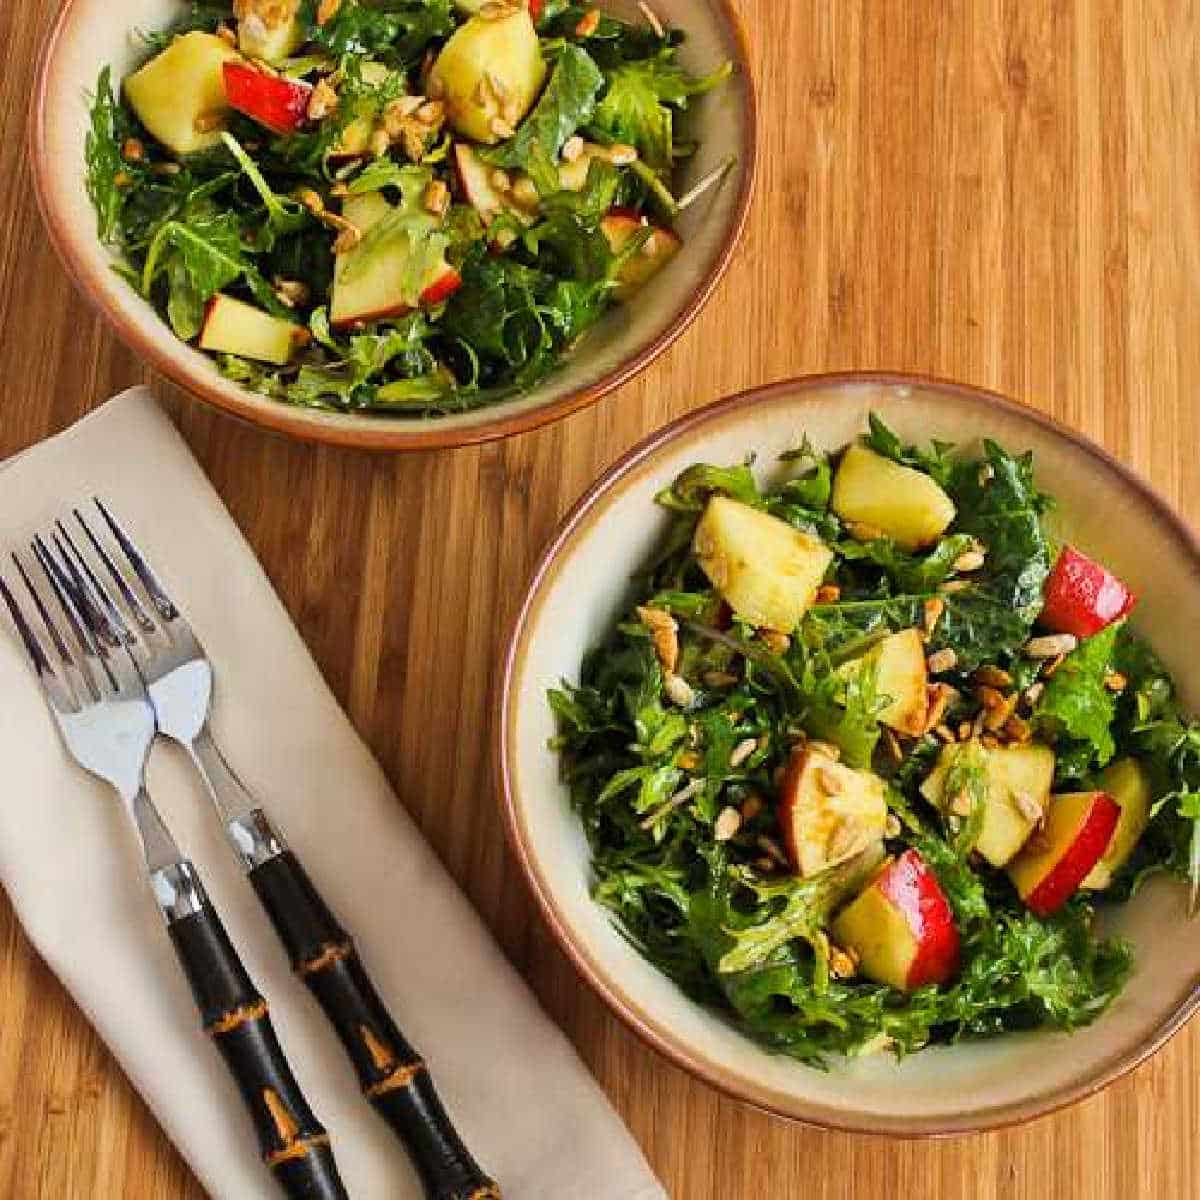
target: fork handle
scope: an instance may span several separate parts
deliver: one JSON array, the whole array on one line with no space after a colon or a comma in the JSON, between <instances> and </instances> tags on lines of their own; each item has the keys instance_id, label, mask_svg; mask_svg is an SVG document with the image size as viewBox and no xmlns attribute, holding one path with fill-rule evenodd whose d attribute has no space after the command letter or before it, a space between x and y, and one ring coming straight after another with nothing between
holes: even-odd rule
<instances>
[{"instance_id":1,"label":"fork handle","mask_svg":"<svg viewBox=\"0 0 1200 1200\"><path fill-rule=\"evenodd\" d=\"M205 894L192 865L185 861L157 873L154 883L158 896L179 894L178 883L181 877L192 901L182 910L163 904L173 945L192 989L205 1031L212 1037L237 1084L254 1123L263 1160L286 1195L294 1200L349 1200L332 1155L329 1136L309 1106L289 1066L270 1019L266 1001L253 984L216 911ZM163 887L161 877L169 872L175 877Z\"/></svg>"},{"instance_id":2,"label":"fork handle","mask_svg":"<svg viewBox=\"0 0 1200 1200\"><path fill-rule=\"evenodd\" d=\"M366 1097L404 1143L420 1175L428 1200L499 1200L499 1188L478 1165L457 1132L438 1095L427 1066L393 1021L365 970L351 940L322 899L294 854L286 849L251 869L248 876L290 957L295 971L304 981L334 1027L353 1064Z\"/></svg>"}]
</instances>

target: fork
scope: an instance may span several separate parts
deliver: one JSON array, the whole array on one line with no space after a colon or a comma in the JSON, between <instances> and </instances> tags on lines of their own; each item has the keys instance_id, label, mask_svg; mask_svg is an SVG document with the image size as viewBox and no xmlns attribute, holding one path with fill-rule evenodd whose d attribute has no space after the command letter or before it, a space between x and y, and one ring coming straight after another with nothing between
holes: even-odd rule
<instances>
[{"instance_id":1,"label":"fork","mask_svg":"<svg viewBox=\"0 0 1200 1200\"><path fill-rule=\"evenodd\" d=\"M143 682L127 649L95 621L86 596L77 591L62 545L56 541L57 557L39 536L32 550L69 630L70 646L21 560L12 558L54 650L56 666L2 576L0 591L26 649L64 743L77 764L116 790L139 834L151 886L181 966L189 982L206 1031L211 1035L235 1080L256 1127L262 1159L288 1196L313 1200L347 1200L326 1131L310 1109L279 1044L265 1001L248 975L191 861L184 857L149 794L144 780L145 766L156 731L155 715Z\"/></svg>"},{"instance_id":2,"label":"fork","mask_svg":"<svg viewBox=\"0 0 1200 1200\"><path fill-rule=\"evenodd\" d=\"M351 1060L365 1096L406 1146L430 1200L484 1200L501 1196L499 1188L478 1165L455 1128L440 1099L426 1064L394 1022L361 962L352 939L327 906L297 858L220 750L209 726L213 680L212 666L197 636L133 540L99 498L94 505L147 600L145 604L79 508L72 511L112 589L101 580L60 521L58 532L82 588L95 604L113 639L128 647L146 684L160 733L183 746L202 777L240 863L283 944L296 974L303 980L333 1026Z\"/></svg>"}]
</instances>

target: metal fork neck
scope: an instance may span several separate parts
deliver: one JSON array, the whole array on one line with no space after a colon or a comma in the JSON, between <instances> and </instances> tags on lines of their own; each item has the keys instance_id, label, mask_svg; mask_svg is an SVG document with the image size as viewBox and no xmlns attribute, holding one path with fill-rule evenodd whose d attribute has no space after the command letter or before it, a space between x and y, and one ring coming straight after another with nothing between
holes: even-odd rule
<instances>
[{"instance_id":1,"label":"metal fork neck","mask_svg":"<svg viewBox=\"0 0 1200 1200\"><path fill-rule=\"evenodd\" d=\"M178 846L154 804L146 788L142 785L129 803L130 812L141 839L146 866L151 875L182 861L183 857Z\"/></svg>"},{"instance_id":2,"label":"metal fork neck","mask_svg":"<svg viewBox=\"0 0 1200 1200\"><path fill-rule=\"evenodd\" d=\"M250 871L282 853L287 848L283 839L272 827L251 793L223 755L206 724L188 748L222 820L231 843L245 871Z\"/></svg>"}]
</instances>

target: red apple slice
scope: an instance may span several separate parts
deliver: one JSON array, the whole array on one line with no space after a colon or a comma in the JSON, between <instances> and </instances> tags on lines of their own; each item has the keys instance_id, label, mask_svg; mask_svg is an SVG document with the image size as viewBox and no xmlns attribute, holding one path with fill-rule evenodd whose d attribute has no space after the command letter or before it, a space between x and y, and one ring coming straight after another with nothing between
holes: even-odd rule
<instances>
[{"instance_id":1,"label":"red apple slice","mask_svg":"<svg viewBox=\"0 0 1200 1200\"><path fill-rule=\"evenodd\" d=\"M625 262L618 273L619 286L614 290L618 298L626 299L660 271L682 249L682 242L673 232L661 227L650 225L638 217L612 211L601 221L601 228L613 252L618 253L634 235L647 228L651 230L649 238L637 254Z\"/></svg>"},{"instance_id":2,"label":"red apple slice","mask_svg":"<svg viewBox=\"0 0 1200 1200\"><path fill-rule=\"evenodd\" d=\"M1118 823L1121 810L1115 800L1105 792L1095 791L1060 795L1052 798L1044 829L1034 835L1007 868L1010 878L1027 907L1039 916L1049 916L1062 907L1104 855Z\"/></svg>"},{"instance_id":3,"label":"red apple slice","mask_svg":"<svg viewBox=\"0 0 1200 1200\"><path fill-rule=\"evenodd\" d=\"M243 301L218 293L209 302L199 341L200 349L236 355L240 357L284 366L290 360L300 329L297 325L273 316Z\"/></svg>"},{"instance_id":4,"label":"red apple slice","mask_svg":"<svg viewBox=\"0 0 1200 1200\"><path fill-rule=\"evenodd\" d=\"M382 246L360 245L337 256L330 313L331 324L337 328L404 315L414 310L409 290L408 265L409 242L403 236ZM377 191L349 197L343 206L343 216L362 232L366 232L392 211L392 205ZM443 259L429 271L418 299L420 304L433 305L443 302L461 286L461 274Z\"/></svg>"},{"instance_id":5,"label":"red apple slice","mask_svg":"<svg viewBox=\"0 0 1200 1200\"><path fill-rule=\"evenodd\" d=\"M1083 638L1091 636L1129 613L1136 603L1136 597L1125 585L1103 566L1068 545L1063 548L1043 587L1044 605L1038 622L1047 628Z\"/></svg>"},{"instance_id":6,"label":"red apple slice","mask_svg":"<svg viewBox=\"0 0 1200 1200\"><path fill-rule=\"evenodd\" d=\"M294 132L304 123L312 90L310 85L301 81L269 75L248 64L236 62L226 62L223 66L225 92L230 106L277 134L282 135Z\"/></svg>"},{"instance_id":7,"label":"red apple slice","mask_svg":"<svg viewBox=\"0 0 1200 1200\"><path fill-rule=\"evenodd\" d=\"M787 849L795 870L806 878L850 858L883 837L887 813L885 784L872 772L852 769L842 764L825 751L807 747L793 753L782 780L778 819Z\"/></svg>"},{"instance_id":8,"label":"red apple slice","mask_svg":"<svg viewBox=\"0 0 1200 1200\"><path fill-rule=\"evenodd\" d=\"M1099 776L1098 783L1120 806L1120 818L1111 840L1104 854L1084 880L1082 886L1089 889L1100 890L1109 886L1113 877L1129 858L1149 820L1152 798L1150 782L1145 771L1134 758L1124 758L1113 763Z\"/></svg>"},{"instance_id":9,"label":"red apple slice","mask_svg":"<svg viewBox=\"0 0 1200 1200\"><path fill-rule=\"evenodd\" d=\"M832 928L837 941L857 953L864 976L903 991L944 982L954 974L959 964L960 940L953 914L937 879L919 853L911 848L885 865L873 881L836 919Z\"/></svg>"}]
</instances>

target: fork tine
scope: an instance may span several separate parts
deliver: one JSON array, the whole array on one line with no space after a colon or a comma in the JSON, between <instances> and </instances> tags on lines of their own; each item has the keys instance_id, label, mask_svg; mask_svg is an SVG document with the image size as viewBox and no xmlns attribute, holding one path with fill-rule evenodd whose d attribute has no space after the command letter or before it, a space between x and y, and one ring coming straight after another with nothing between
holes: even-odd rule
<instances>
[{"instance_id":1,"label":"fork tine","mask_svg":"<svg viewBox=\"0 0 1200 1200\"><path fill-rule=\"evenodd\" d=\"M84 591L102 619L109 642L113 645L132 645L137 641L110 594L81 553L61 521L57 521L56 526L61 536L56 535L54 540L60 554L69 568L78 587Z\"/></svg>"},{"instance_id":2,"label":"fork tine","mask_svg":"<svg viewBox=\"0 0 1200 1200\"><path fill-rule=\"evenodd\" d=\"M72 594L73 586L39 535L34 538L33 551L68 623L81 654L80 672L88 686L93 700L100 700L101 694L97 673L101 671L115 691L116 684L101 657L89 630L87 619L76 604Z\"/></svg>"},{"instance_id":3,"label":"fork tine","mask_svg":"<svg viewBox=\"0 0 1200 1200\"><path fill-rule=\"evenodd\" d=\"M134 543L99 497L93 497L93 501L100 512L154 606L164 621L175 621L179 615L179 611Z\"/></svg>"},{"instance_id":4,"label":"fork tine","mask_svg":"<svg viewBox=\"0 0 1200 1200\"><path fill-rule=\"evenodd\" d=\"M0 578L0 589L33 662L44 693L52 709L61 714L79 710L81 703L80 694L73 677L78 673L92 689L91 681L75 665L75 661L20 559L13 553L12 559L61 660L61 672L50 663L37 636L32 629L7 585Z\"/></svg>"},{"instance_id":5,"label":"fork tine","mask_svg":"<svg viewBox=\"0 0 1200 1200\"><path fill-rule=\"evenodd\" d=\"M133 619L145 635L153 634L158 627L146 611L137 595L129 585L103 544L93 531L80 510L76 508L72 513L83 530L97 556L110 576Z\"/></svg>"},{"instance_id":6,"label":"fork tine","mask_svg":"<svg viewBox=\"0 0 1200 1200\"><path fill-rule=\"evenodd\" d=\"M4 599L16 628L33 663L36 674L41 678L54 673L52 665L4 579L0 575L0 595Z\"/></svg>"},{"instance_id":7,"label":"fork tine","mask_svg":"<svg viewBox=\"0 0 1200 1200\"><path fill-rule=\"evenodd\" d=\"M56 624L51 617L40 594L33 585L24 565L14 552L11 557L37 610L43 624L50 636L59 657L64 666L74 665L74 657L67 646Z\"/></svg>"},{"instance_id":8,"label":"fork tine","mask_svg":"<svg viewBox=\"0 0 1200 1200\"><path fill-rule=\"evenodd\" d=\"M80 632L87 632L92 650L99 651L96 636L104 622L94 601L88 593L78 572L61 543L53 538L58 555L53 554L46 540L39 535L34 537L33 548L59 600L69 599L72 608L67 617L78 617Z\"/></svg>"}]
</instances>

